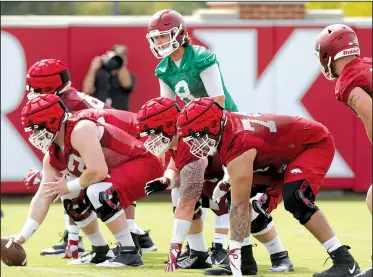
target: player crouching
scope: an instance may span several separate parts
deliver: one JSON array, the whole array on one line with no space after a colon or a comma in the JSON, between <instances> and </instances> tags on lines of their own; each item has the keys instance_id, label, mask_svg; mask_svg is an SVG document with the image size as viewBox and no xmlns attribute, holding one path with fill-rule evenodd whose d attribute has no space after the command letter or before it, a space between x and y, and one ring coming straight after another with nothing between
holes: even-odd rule
<instances>
[{"instance_id":1,"label":"player crouching","mask_svg":"<svg viewBox=\"0 0 373 277\"><path fill-rule=\"evenodd\" d=\"M166 271L172 271L178 268L188 269L201 268L206 268L205 275L232 275L229 265L229 260L226 253L217 259L221 267L211 268L212 255L208 258L207 250L203 238L203 223L200 218L201 208L209 208L218 216L229 213L222 198L219 204L213 201L213 192L219 181L223 179L224 171L219 155L215 155L205 160L201 163L198 158L190 153L188 145L177 135L176 124L180 109L174 100L162 97L158 97L145 103L138 113L139 128L142 135L148 138L144 144L150 152L156 155L167 153L171 155L171 159L164 176L146 184L147 195L160 191L173 188L180 184L179 193L179 199L175 213L174 226L168 262ZM284 250L269 214L282 199L268 196L263 203L263 209L268 209L268 213L259 211L253 218L253 232L258 240L264 243L270 255L272 266L269 271L276 272L293 271L293 266L288 256L288 252ZM253 255L252 246L249 235L242 244L243 262L241 267L244 275L257 275L257 265ZM181 256L180 251L186 237L191 249L189 255ZM256 201L264 195L253 191L252 200ZM219 193L219 200L223 193Z\"/></svg>"},{"instance_id":2,"label":"player crouching","mask_svg":"<svg viewBox=\"0 0 373 277\"><path fill-rule=\"evenodd\" d=\"M234 276L243 276L240 269L241 261L241 244L245 237L250 231L250 195L253 183L254 171L266 172L283 182L274 189L282 193L285 209L290 212L299 223L305 226L325 248L333 261L333 266L321 273L315 273L313 277L341 277L354 276L360 273L359 266L349 252L347 247L341 244L322 212L314 203L325 176L330 168L335 152L334 140L326 127L315 121L293 116L264 114L245 114L226 111L212 98L201 98L192 101L184 107L179 116L177 123L178 133L183 140L189 144L191 153L203 161L208 157L218 153L230 176L231 192L231 207L230 211L231 231L231 237L229 254L230 260L230 266Z\"/></svg>"},{"instance_id":3,"label":"player crouching","mask_svg":"<svg viewBox=\"0 0 373 277\"><path fill-rule=\"evenodd\" d=\"M43 164L43 175L41 184L31 203L29 216L22 230L15 238L21 243L25 243L38 228L43 221L48 211L49 205L61 198L66 211L83 231L92 244L92 253L83 254L80 259L70 262L70 264L81 264L94 263L98 266L109 267L142 266L143 262L140 254L136 236L131 234L127 225L126 216L123 209L129 206L133 202L145 196L144 184L149 181L162 175L162 168L157 158L146 151L142 143L114 125L105 123L105 117L110 117L110 112L103 110L93 113L88 110L84 110L73 115L69 114L59 97L54 95L41 95L27 102L22 111L22 123L26 131L31 133L29 140L37 148L45 153ZM118 242L117 255L109 259L110 250L99 229L97 217L105 223Z\"/></svg>"}]
</instances>

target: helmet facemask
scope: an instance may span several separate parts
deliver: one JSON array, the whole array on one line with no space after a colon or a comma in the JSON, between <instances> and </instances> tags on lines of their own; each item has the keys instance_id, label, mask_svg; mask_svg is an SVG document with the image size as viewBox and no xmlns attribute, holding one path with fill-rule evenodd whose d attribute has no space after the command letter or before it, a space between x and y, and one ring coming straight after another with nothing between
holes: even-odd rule
<instances>
[{"instance_id":1,"label":"helmet facemask","mask_svg":"<svg viewBox=\"0 0 373 277\"><path fill-rule=\"evenodd\" d=\"M51 131L50 133L46 128L44 128L37 131L34 130L32 134L30 135L29 140L32 145L43 152L45 154L55 139L58 133L57 131L54 135ZM26 131L31 131L31 127L27 128L26 127Z\"/></svg>"},{"instance_id":2,"label":"helmet facemask","mask_svg":"<svg viewBox=\"0 0 373 277\"><path fill-rule=\"evenodd\" d=\"M155 133L157 132L153 129L148 132L144 132L140 135L143 136L141 137L148 136L147 140L144 143L145 148L151 153L156 156L160 156L159 155L168 151L170 145L171 139L163 135L163 133L161 132Z\"/></svg>"},{"instance_id":3,"label":"helmet facemask","mask_svg":"<svg viewBox=\"0 0 373 277\"><path fill-rule=\"evenodd\" d=\"M159 59L163 58L167 56L168 56L175 51L184 43L185 39L185 35L183 36L182 43L177 42L177 37L182 29L181 23L179 27L174 27L171 29L166 31L152 30L146 35L150 45L150 48L155 57ZM166 42L159 45L155 44L154 38L158 36L162 36L164 35L168 35L170 40Z\"/></svg>"},{"instance_id":4,"label":"helmet facemask","mask_svg":"<svg viewBox=\"0 0 373 277\"><path fill-rule=\"evenodd\" d=\"M208 134L202 134L202 136L198 133L194 136L188 136L183 138L183 140L190 148L190 152L196 157L200 159L204 159L208 157L209 156L213 156L217 151L217 142L216 140L209 137Z\"/></svg>"}]
</instances>

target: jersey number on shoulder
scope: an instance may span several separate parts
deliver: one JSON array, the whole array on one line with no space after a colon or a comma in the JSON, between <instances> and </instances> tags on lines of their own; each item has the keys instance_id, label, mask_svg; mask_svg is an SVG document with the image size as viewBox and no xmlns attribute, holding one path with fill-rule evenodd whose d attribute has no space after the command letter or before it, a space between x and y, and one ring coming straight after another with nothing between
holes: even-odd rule
<instances>
[{"instance_id":1,"label":"jersey number on shoulder","mask_svg":"<svg viewBox=\"0 0 373 277\"><path fill-rule=\"evenodd\" d=\"M184 80L180 80L175 86L175 91L178 96L185 102L188 103L195 99L195 98L191 93L188 86L187 82Z\"/></svg>"},{"instance_id":2,"label":"jersey number on shoulder","mask_svg":"<svg viewBox=\"0 0 373 277\"><path fill-rule=\"evenodd\" d=\"M244 130L255 131L255 129L253 125L258 124L260 125L268 128L270 132L274 133L278 131L277 130L275 122L270 120L268 121L253 119L243 119L241 121L243 125Z\"/></svg>"}]
</instances>

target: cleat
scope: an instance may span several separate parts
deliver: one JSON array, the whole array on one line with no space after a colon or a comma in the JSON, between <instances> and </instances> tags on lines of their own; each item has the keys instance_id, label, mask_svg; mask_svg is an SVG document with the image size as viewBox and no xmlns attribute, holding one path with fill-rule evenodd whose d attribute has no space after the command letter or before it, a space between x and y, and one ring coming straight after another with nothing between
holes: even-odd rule
<instances>
[{"instance_id":1,"label":"cleat","mask_svg":"<svg viewBox=\"0 0 373 277\"><path fill-rule=\"evenodd\" d=\"M92 246L92 251L88 251L81 254L81 255L78 259L68 262L67 265L76 265L93 264L97 264L102 263L111 258L115 257L113 252L110 249L108 245L104 246Z\"/></svg>"},{"instance_id":2,"label":"cleat","mask_svg":"<svg viewBox=\"0 0 373 277\"><path fill-rule=\"evenodd\" d=\"M112 268L125 267L136 267L143 266L143 263L139 250L132 246L122 246L118 243L119 254L116 256L101 263L97 264L96 263L96 267L108 267Z\"/></svg>"},{"instance_id":3,"label":"cleat","mask_svg":"<svg viewBox=\"0 0 373 277\"><path fill-rule=\"evenodd\" d=\"M348 250L351 247L347 246L342 246L328 254L333 262L333 266L330 268L320 273L315 273L312 277L350 277L355 276L360 273L360 269L358 265Z\"/></svg>"},{"instance_id":4,"label":"cleat","mask_svg":"<svg viewBox=\"0 0 373 277\"><path fill-rule=\"evenodd\" d=\"M190 251L190 255L184 259L180 261L179 259L177 263L177 264L179 268L186 269L204 269L213 267L209 259L209 255L208 252L198 251L191 249Z\"/></svg>"},{"instance_id":5,"label":"cleat","mask_svg":"<svg viewBox=\"0 0 373 277\"><path fill-rule=\"evenodd\" d=\"M152 239L149 234L149 231L145 231L145 234L141 234L138 236L139 244L141 248L142 252L150 252L155 251L157 250L157 246L154 243Z\"/></svg>"},{"instance_id":6,"label":"cleat","mask_svg":"<svg viewBox=\"0 0 373 277\"><path fill-rule=\"evenodd\" d=\"M40 255L45 256L56 256L65 255L65 249L67 248L68 242L68 232L66 229L63 234L60 234L62 238L60 241L60 243L55 245L50 248L41 250L40 253ZM79 253L83 253L85 251L84 246L82 241L82 237L79 237L78 251Z\"/></svg>"},{"instance_id":7,"label":"cleat","mask_svg":"<svg viewBox=\"0 0 373 277\"><path fill-rule=\"evenodd\" d=\"M219 243L212 243L212 246L209 251L210 252L209 255L212 264L218 264L216 265L225 264L229 264L229 258L227 250L223 248L223 245Z\"/></svg>"},{"instance_id":8,"label":"cleat","mask_svg":"<svg viewBox=\"0 0 373 277\"><path fill-rule=\"evenodd\" d=\"M272 267L267 271L272 272L290 272L294 271L293 265L289 257L288 256L288 252L286 251L282 251L284 252L281 252L270 255L271 263L272 261Z\"/></svg>"},{"instance_id":9,"label":"cleat","mask_svg":"<svg viewBox=\"0 0 373 277\"><path fill-rule=\"evenodd\" d=\"M241 269L242 275L257 275L258 267L257 269L257 264L253 256L252 245L246 245L248 246L243 246L241 249L241 260L242 258ZM229 264L223 264L218 267L206 269L205 271L205 275L214 276L222 276L233 275Z\"/></svg>"}]
</instances>

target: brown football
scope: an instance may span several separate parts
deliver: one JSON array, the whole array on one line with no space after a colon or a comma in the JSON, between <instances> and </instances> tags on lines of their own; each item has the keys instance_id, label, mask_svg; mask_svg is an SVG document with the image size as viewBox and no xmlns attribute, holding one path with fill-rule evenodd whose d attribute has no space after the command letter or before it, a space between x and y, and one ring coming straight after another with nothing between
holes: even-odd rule
<instances>
[{"instance_id":1,"label":"brown football","mask_svg":"<svg viewBox=\"0 0 373 277\"><path fill-rule=\"evenodd\" d=\"M12 238L1 238L1 259L6 265L11 266L26 266L27 262L26 255L26 253L24 249L20 244L15 242Z\"/></svg>"}]
</instances>

